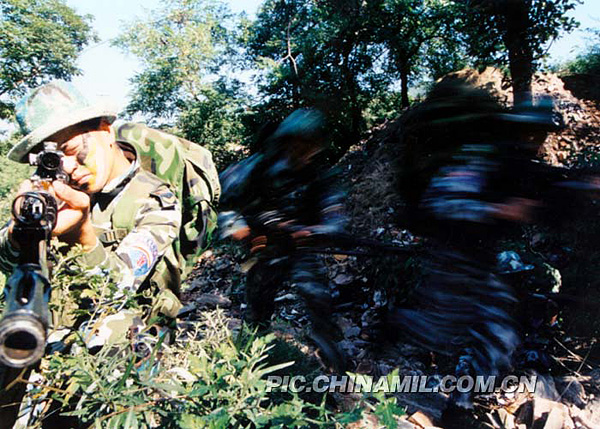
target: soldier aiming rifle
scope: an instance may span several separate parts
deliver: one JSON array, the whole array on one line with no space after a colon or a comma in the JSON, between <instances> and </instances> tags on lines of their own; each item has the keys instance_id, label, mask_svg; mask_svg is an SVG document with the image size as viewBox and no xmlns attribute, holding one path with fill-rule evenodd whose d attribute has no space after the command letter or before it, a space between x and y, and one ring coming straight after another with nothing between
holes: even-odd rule
<instances>
[{"instance_id":1,"label":"soldier aiming rifle","mask_svg":"<svg viewBox=\"0 0 600 429\"><path fill-rule=\"evenodd\" d=\"M52 328L67 333L47 347L68 351L76 335L68 335L78 329L91 353L106 345L134 341L137 337L167 338L181 305L179 298L181 283L199 252L206 248L216 224L216 213L212 208L219 196L220 188L215 167L207 150L186 140L134 123L116 122L116 110L106 103L91 103L69 82L54 81L32 91L16 105L16 116L24 136L8 153L10 160L23 163L32 158L38 167L36 174L21 185L14 207L12 220L0 232L0 268L7 273L14 272L6 287L6 314L0 325L0 361L4 364L2 386L12 388L0 392L4 426L10 427L17 412L24 383L10 383L18 375L8 367L26 368L39 361L46 346L45 331L48 324L47 300L60 299L63 309L74 297L51 294L45 261L47 241L53 236L67 244L66 249L80 245L82 253L74 259L76 263L91 273L108 275L117 286L121 299L107 315L100 311L94 311L94 320L73 317L69 314L52 314ZM122 303L130 293L145 296L145 310L122 308ZM53 419L58 413L51 413L44 423L55 428ZM82 303L73 301L68 307L77 309Z\"/></svg>"}]
</instances>

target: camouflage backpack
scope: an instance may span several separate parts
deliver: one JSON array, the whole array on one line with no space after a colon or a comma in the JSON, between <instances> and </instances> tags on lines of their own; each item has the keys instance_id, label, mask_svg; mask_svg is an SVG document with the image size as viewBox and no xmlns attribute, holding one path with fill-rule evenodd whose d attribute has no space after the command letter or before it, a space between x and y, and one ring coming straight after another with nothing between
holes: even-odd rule
<instances>
[{"instance_id":1,"label":"camouflage backpack","mask_svg":"<svg viewBox=\"0 0 600 429\"><path fill-rule=\"evenodd\" d=\"M182 206L182 224L179 236L179 252L186 261L185 273L191 268L197 256L207 249L212 239L212 235L217 225L217 213L214 206L218 201L221 190L217 171L210 152L205 148L189 141L148 127L143 124L117 121L113 126L117 142L129 144L135 148L140 158L140 166L171 185ZM127 224L113 226L130 231L133 227L133 216L120 221Z\"/></svg>"}]
</instances>

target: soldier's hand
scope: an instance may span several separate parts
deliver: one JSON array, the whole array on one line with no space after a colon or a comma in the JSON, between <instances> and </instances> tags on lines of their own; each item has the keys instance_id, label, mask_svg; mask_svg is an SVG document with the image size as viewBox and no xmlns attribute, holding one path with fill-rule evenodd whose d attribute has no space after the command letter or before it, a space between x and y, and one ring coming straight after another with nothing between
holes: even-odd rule
<instances>
[{"instance_id":1,"label":"soldier's hand","mask_svg":"<svg viewBox=\"0 0 600 429\"><path fill-rule=\"evenodd\" d=\"M96 244L97 240L89 215L90 211L90 196L84 192L74 189L60 181L54 181L52 185L52 190L57 198L60 207L57 214L57 223L53 231L53 235L70 244L80 244L87 248L93 247Z\"/></svg>"},{"instance_id":2,"label":"soldier's hand","mask_svg":"<svg viewBox=\"0 0 600 429\"><path fill-rule=\"evenodd\" d=\"M306 228L295 232L291 234L291 236L295 243L295 245L300 247L310 245L310 237L314 235L310 228Z\"/></svg>"},{"instance_id":3,"label":"soldier's hand","mask_svg":"<svg viewBox=\"0 0 600 429\"><path fill-rule=\"evenodd\" d=\"M261 235L260 236L254 237L251 241L251 253L253 254L258 252L265 248L266 248L268 240L266 235Z\"/></svg>"},{"instance_id":4,"label":"soldier's hand","mask_svg":"<svg viewBox=\"0 0 600 429\"><path fill-rule=\"evenodd\" d=\"M33 186L31 181L28 179L26 180L24 180L19 186L17 194L20 195L29 191L31 191Z\"/></svg>"},{"instance_id":5,"label":"soldier's hand","mask_svg":"<svg viewBox=\"0 0 600 429\"><path fill-rule=\"evenodd\" d=\"M540 207L541 203L536 200L524 198L511 198L505 203L496 205L496 217L502 219L514 222L525 223L529 223L533 221L534 213L536 208Z\"/></svg>"}]
</instances>

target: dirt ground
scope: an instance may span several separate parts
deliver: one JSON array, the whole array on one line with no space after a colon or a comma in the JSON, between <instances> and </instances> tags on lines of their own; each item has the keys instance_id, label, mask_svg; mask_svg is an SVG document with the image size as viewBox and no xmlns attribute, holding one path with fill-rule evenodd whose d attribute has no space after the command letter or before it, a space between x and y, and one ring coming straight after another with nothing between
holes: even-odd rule
<instances>
[{"instance_id":1,"label":"dirt ground","mask_svg":"<svg viewBox=\"0 0 600 429\"><path fill-rule=\"evenodd\" d=\"M561 304L559 316L550 333L544 336L544 349L552 359L549 370L538 374L538 385L534 394L479 396L476 401L477 426L496 428L521 428L600 427L600 348L598 344L598 312L594 303L600 301L593 263L597 255L589 250L596 243L594 234L589 232L594 223L583 213L584 219L564 231L565 236L558 249L548 232L533 226L524 230L522 244L529 249L530 262L549 261L559 268L564 292L589 302L575 299ZM397 302L409 295L419 266L411 256L387 255L368 256L324 255L330 284L336 300L336 310L331 319L340 327L340 346L349 358L348 371L378 377L398 368L401 375L438 375L451 373L456 362L413 345L400 334L395 338L382 337L375 328L378 312L391 301ZM367 138L348 152L337 165L347 189L346 210L349 218L348 231L357 236L407 246L418 244L423 240L403 228L399 214L402 210L402 201L395 190L394 159L401 155L400 138L402 119L386 122L371 130ZM573 166L591 159L597 151L600 134L600 113L597 93L589 89L598 86L597 78L588 76L559 76L547 74L536 75L533 87L536 98L544 94L552 96L566 127L548 136L539 157L552 165ZM244 309L243 289L246 267L242 250L229 243L221 243L201 257L186 291L184 317L194 319L203 310L218 306L226 309L234 326L242 321ZM277 309L272 329L297 347L310 359L319 360L306 336L307 317L292 287L285 287L277 297ZM441 427L441 414L446 399L443 394L398 394L399 403L407 408L407 416L399 420L399 427ZM510 93L499 71L488 69L482 72L462 71L464 78L477 85L487 88L502 101L510 103ZM334 398L340 408L349 407L357 400L351 395L336 394ZM373 416L368 416L355 427L381 427ZM590 206L589 216L593 216L597 209L594 201ZM575 250L579 241L584 244L581 251Z\"/></svg>"}]
</instances>

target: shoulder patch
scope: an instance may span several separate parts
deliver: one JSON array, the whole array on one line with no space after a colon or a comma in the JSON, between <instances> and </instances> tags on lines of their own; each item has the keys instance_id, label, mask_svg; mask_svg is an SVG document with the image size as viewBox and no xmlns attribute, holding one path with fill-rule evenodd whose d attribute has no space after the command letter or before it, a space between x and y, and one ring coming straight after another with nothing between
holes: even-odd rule
<instances>
[{"instance_id":1,"label":"shoulder patch","mask_svg":"<svg viewBox=\"0 0 600 429\"><path fill-rule=\"evenodd\" d=\"M119 256L131 267L135 277L143 276L151 270L158 258L158 247L151 234L143 232L129 234L118 249Z\"/></svg>"}]
</instances>

